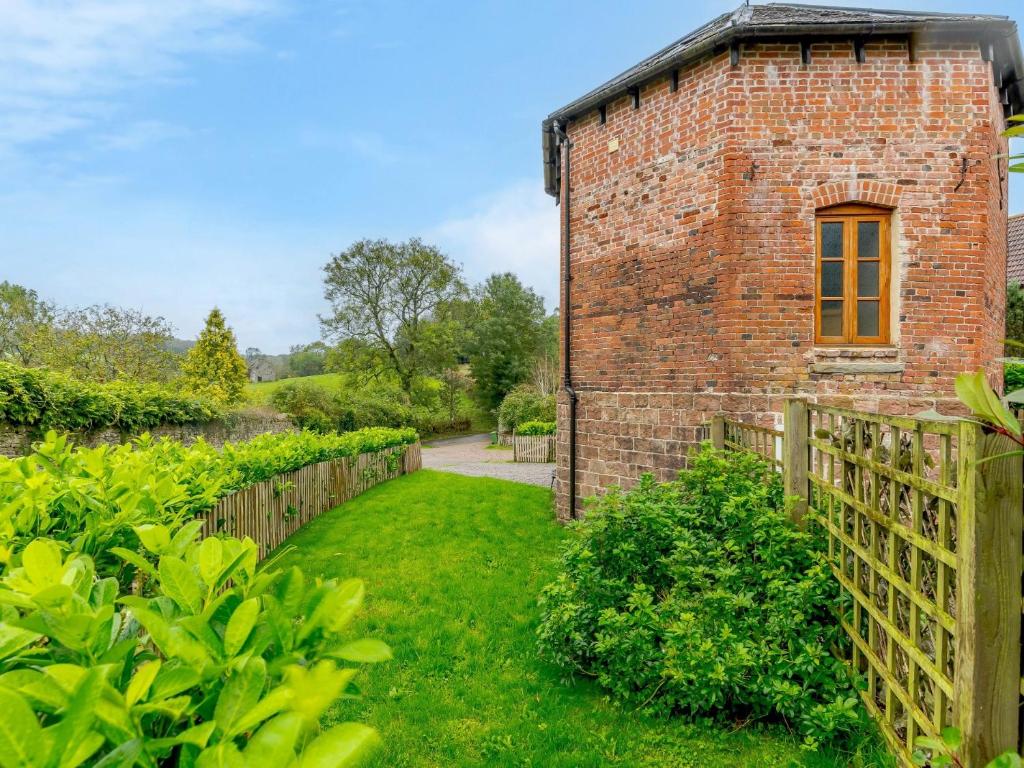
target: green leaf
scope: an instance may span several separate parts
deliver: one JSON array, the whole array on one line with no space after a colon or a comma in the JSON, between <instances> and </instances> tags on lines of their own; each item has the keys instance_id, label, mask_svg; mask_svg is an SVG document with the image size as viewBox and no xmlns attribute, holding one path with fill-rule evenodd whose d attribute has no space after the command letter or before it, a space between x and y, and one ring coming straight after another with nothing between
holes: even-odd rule
<instances>
[{"instance_id":1,"label":"green leaf","mask_svg":"<svg viewBox=\"0 0 1024 768\"><path fill-rule=\"evenodd\" d=\"M267 722L253 735L244 751L246 763L254 768L276 768L289 765L294 759L295 748L303 731L303 720L297 713L284 713Z\"/></svg>"},{"instance_id":2,"label":"green leaf","mask_svg":"<svg viewBox=\"0 0 1024 768\"><path fill-rule=\"evenodd\" d=\"M0 661L16 654L43 636L35 632L7 624L0 624Z\"/></svg>"},{"instance_id":3,"label":"green leaf","mask_svg":"<svg viewBox=\"0 0 1024 768\"><path fill-rule=\"evenodd\" d=\"M136 763L143 751L143 746L141 741L137 739L131 739L121 744L93 765L93 768L132 768Z\"/></svg>"},{"instance_id":4,"label":"green leaf","mask_svg":"<svg viewBox=\"0 0 1024 768\"><path fill-rule=\"evenodd\" d=\"M249 660L229 677L218 698L213 718L217 723L219 731L227 736L235 736L237 723L244 717L245 713L254 707L260 699L266 680L266 665L262 658L256 657Z\"/></svg>"},{"instance_id":5,"label":"green leaf","mask_svg":"<svg viewBox=\"0 0 1024 768\"><path fill-rule=\"evenodd\" d=\"M121 547L111 547L109 552L151 577L156 577L157 573L155 567L145 558L137 552Z\"/></svg>"},{"instance_id":6,"label":"green leaf","mask_svg":"<svg viewBox=\"0 0 1024 768\"><path fill-rule=\"evenodd\" d=\"M990 762L986 768L1021 768L1022 764L1021 756L1015 752L1007 752L1000 755Z\"/></svg>"},{"instance_id":7,"label":"green leaf","mask_svg":"<svg viewBox=\"0 0 1024 768\"><path fill-rule=\"evenodd\" d=\"M22 668L0 675L0 686L16 691L22 695L35 710L52 713L66 706L68 699L68 694L52 677L48 676L37 670Z\"/></svg>"},{"instance_id":8,"label":"green leaf","mask_svg":"<svg viewBox=\"0 0 1024 768\"><path fill-rule=\"evenodd\" d=\"M63 562L60 549L56 543L47 539L34 539L25 548L22 553L22 565L28 578L38 591L44 588L60 583L63 572Z\"/></svg>"},{"instance_id":9,"label":"green leaf","mask_svg":"<svg viewBox=\"0 0 1024 768\"><path fill-rule=\"evenodd\" d=\"M223 742L202 751L195 762L195 768L246 768L245 759L232 742Z\"/></svg>"},{"instance_id":10,"label":"green leaf","mask_svg":"<svg viewBox=\"0 0 1024 768\"><path fill-rule=\"evenodd\" d=\"M231 658L239 652L248 638L254 626L259 613L259 602L257 598L251 598L241 603L235 610L227 624L224 635L224 651L227 657Z\"/></svg>"},{"instance_id":11,"label":"green leaf","mask_svg":"<svg viewBox=\"0 0 1024 768\"><path fill-rule=\"evenodd\" d=\"M82 755L79 750L90 734L96 716L95 703L101 694L105 683L100 669L93 668L86 672L62 713L60 722L53 731L53 752L50 759L50 763L66 768L73 768L89 757L91 753Z\"/></svg>"},{"instance_id":12,"label":"green leaf","mask_svg":"<svg viewBox=\"0 0 1024 768\"><path fill-rule=\"evenodd\" d=\"M130 707L146 697L157 675L161 669L162 663L158 658L140 665L136 670L125 692L126 703Z\"/></svg>"},{"instance_id":13,"label":"green leaf","mask_svg":"<svg viewBox=\"0 0 1024 768\"><path fill-rule=\"evenodd\" d=\"M170 534L166 526L154 524L145 524L134 527L133 529L143 546L150 552L157 555L162 555L170 548Z\"/></svg>"},{"instance_id":14,"label":"green leaf","mask_svg":"<svg viewBox=\"0 0 1024 768\"><path fill-rule=\"evenodd\" d=\"M235 725L235 731L242 733L250 731L268 718L275 715L288 707L294 698L294 693L291 688L284 686L279 686L272 690L244 715L238 721Z\"/></svg>"},{"instance_id":15,"label":"green leaf","mask_svg":"<svg viewBox=\"0 0 1024 768\"><path fill-rule=\"evenodd\" d=\"M954 727L946 727L941 730L941 736L943 744L951 751L957 751L961 747L962 737L960 730Z\"/></svg>"},{"instance_id":16,"label":"green leaf","mask_svg":"<svg viewBox=\"0 0 1024 768\"><path fill-rule=\"evenodd\" d=\"M376 639L365 638L353 641L331 651L328 655L359 663L375 663L385 661L392 658L391 650L388 645Z\"/></svg>"},{"instance_id":17,"label":"green leaf","mask_svg":"<svg viewBox=\"0 0 1024 768\"><path fill-rule=\"evenodd\" d=\"M171 556L164 556L160 558L158 568L161 590L185 611L194 614L200 613L202 609L203 597L203 590L198 576L192 568L179 558Z\"/></svg>"},{"instance_id":18,"label":"green leaf","mask_svg":"<svg viewBox=\"0 0 1024 768\"><path fill-rule=\"evenodd\" d=\"M322 734L304 749L299 762L300 768L345 768L356 765L370 755L380 742L377 731L364 725L356 723L344 723L331 728Z\"/></svg>"},{"instance_id":19,"label":"green leaf","mask_svg":"<svg viewBox=\"0 0 1024 768\"><path fill-rule=\"evenodd\" d=\"M168 552L178 557L183 556L203 527L206 521L198 519L189 522L182 526L174 535L169 545Z\"/></svg>"},{"instance_id":20,"label":"green leaf","mask_svg":"<svg viewBox=\"0 0 1024 768\"><path fill-rule=\"evenodd\" d=\"M221 570L223 555L221 541L214 536L203 540L199 549L199 562L200 574L204 582L211 586L215 584Z\"/></svg>"},{"instance_id":21,"label":"green leaf","mask_svg":"<svg viewBox=\"0 0 1024 768\"><path fill-rule=\"evenodd\" d=\"M0 687L0 747L0 768L18 768L37 765L36 756L42 732L35 715L23 697L19 694L6 688Z\"/></svg>"}]
</instances>

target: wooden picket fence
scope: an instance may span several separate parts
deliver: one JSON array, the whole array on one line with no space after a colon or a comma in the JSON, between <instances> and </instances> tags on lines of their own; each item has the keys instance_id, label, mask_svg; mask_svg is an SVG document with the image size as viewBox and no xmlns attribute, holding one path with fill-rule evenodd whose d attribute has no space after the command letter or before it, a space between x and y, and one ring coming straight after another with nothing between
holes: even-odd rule
<instances>
[{"instance_id":1,"label":"wooden picket fence","mask_svg":"<svg viewBox=\"0 0 1024 768\"><path fill-rule=\"evenodd\" d=\"M555 437L551 435L521 435L515 434L512 439L513 451L513 460L517 462L540 463L553 462L555 451Z\"/></svg>"},{"instance_id":2,"label":"wooden picket fence","mask_svg":"<svg viewBox=\"0 0 1024 768\"><path fill-rule=\"evenodd\" d=\"M247 536L257 543L261 559L281 544L287 537L321 514L381 483L421 469L421 449L419 443L385 449L381 451L309 465L243 489L223 498L205 515L204 536L219 533L241 538Z\"/></svg>"},{"instance_id":3,"label":"wooden picket fence","mask_svg":"<svg viewBox=\"0 0 1024 768\"><path fill-rule=\"evenodd\" d=\"M864 681L862 698L895 755L909 767L915 740L954 725L964 737L961 758L966 768L980 768L1003 751L1022 748L1020 715L1024 682L1021 677L1022 531L1024 524L1024 473L1012 442L969 421L929 421L846 410L793 399L786 402L782 432L716 417L710 426L711 440L720 449L751 450L781 464L786 495L800 499L791 510L797 523L814 525L828 541L828 560L844 596L839 619L850 640L849 665Z\"/></svg>"}]
</instances>

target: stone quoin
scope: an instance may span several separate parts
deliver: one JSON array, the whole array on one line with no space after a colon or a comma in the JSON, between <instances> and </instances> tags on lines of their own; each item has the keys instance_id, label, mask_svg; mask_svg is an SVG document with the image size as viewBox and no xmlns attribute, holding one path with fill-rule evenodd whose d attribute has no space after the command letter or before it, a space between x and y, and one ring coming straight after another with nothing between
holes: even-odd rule
<instances>
[{"instance_id":1,"label":"stone quoin","mask_svg":"<svg viewBox=\"0 0 1024 768\"><path fill-rule=\"evenodd\" d=\"M800 394L821 402L889 413L953 409L955 375L982 367L999 383L1006 283L1007 203L1005 117L1021 110L1023 69L1016 26L1004 17L767 5L727 13L547 118L542 126L546 188L562 205L562 312L568 331L569 381L559 396L556 493L559 516L569 517L571 393L575 393L575 496L578 502L612 484L628 487L647 471L664 480L674 476L707 419L719 411L769 426L781 423L783 397Z\"/></svg>"}]
</instances>

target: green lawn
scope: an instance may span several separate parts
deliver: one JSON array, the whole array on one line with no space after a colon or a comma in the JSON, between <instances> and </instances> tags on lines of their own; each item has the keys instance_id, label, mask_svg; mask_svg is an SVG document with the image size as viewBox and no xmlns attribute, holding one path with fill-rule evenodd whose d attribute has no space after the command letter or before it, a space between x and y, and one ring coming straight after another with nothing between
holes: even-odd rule
<instances>
[{"instance_id":1,"label":"green lawn","mask_svg":"<svg viewBox=\"0 0 1024 768\"><path fill-rule=\"evenodd\" d=\"M378 727L385 741L376 766L525 766L548 768L622 766L631 768L836 767L850 764L845 758L802 753L796 740L781 730L653 720L616 708L591 681L564 682L561 673L536 657L537 591L552 577L561 540L569 534L553 521L549 490L496 480L471 478L425 470L379 486L312 522L288 541L297 548L283 559L314 576L360 576L367 584L368 600L355 631L388 641L396 656L390 663L368 667L359 677L364 698L339 704L329 715L332 721L358 719Z\"/></svg>"}]
</instances>

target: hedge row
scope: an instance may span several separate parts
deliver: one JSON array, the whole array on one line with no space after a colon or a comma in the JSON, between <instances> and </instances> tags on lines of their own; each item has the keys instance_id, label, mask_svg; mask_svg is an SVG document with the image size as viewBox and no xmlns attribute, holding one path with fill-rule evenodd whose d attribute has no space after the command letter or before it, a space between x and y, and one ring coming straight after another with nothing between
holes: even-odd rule
<instances>
[{"instance_id":1,"label":"hedge row","mask_svg":"<svg viewBox=\"0 0 1024 768\"><path fill-rule=\"evenodd\" d=\"M127 432L137 432L165 424L187 424L208 422L222 415L221 409L209 400L176 393L158 386L121 382L98 384L79 381L68 376L43 369L31 369L0 362L0 422L46 430L87 431L112 427Z\"/></svg>"},{"instance_id":2,"label":"hedge row","mask_svg":"<svg viewBox=\"0 0 1024 768\"><path fill-rule=\"evenodd\" d=\"M287 433L261 436L245 443L227 444L221 452L201 440L190 447L168 439L154 440L146 435L131 444L85 448L73 447L66 437L50 432L31 455L17 459L0 458L0 565L5 561L5 553L41 535L71 544L72 550L86 554L103 564L111 547L137 548L135 529L141 525L163 525L173 528L213 506L219 499L238 490L310 464L415 443L419 436L411 429L371 428L344 434Z\"/></svg>"},{"instance_id":3,"label":"hedge row","mask_svg":"<svg viewBox=\"0 0 1024 768\"><path fill-rule=\"evenodd\" d=\"M516 434L522 436L546 436L556 434L556 422L540 421L529 421L519 424L516 430Z\"/></svg>"},{"instance_id":4,"label":"hedge row","mask_svg":"<svg viewBox=\"0 0 1024 768\"><path fill-rule=\"evenodd\" d=\"M191 449L169 441L140 440L137 444L78 449L51 430L30 457L0 460L0 766L218 766L354 768L380 738L373 729L358 723L341 723L321 731L319 718L334 701L346 696L359 665L391 658L390 649L378 639L349 637L348 625L363 600L364 586L359 580L309 579L298 569L257 568L258 548L250 538L198 537L204 521L187 517L232 489L298 464L411 442L416 436L391 429L342 436L276 435L237 445L222 454L201 443Z\"/></svg>"}]
</instances>

